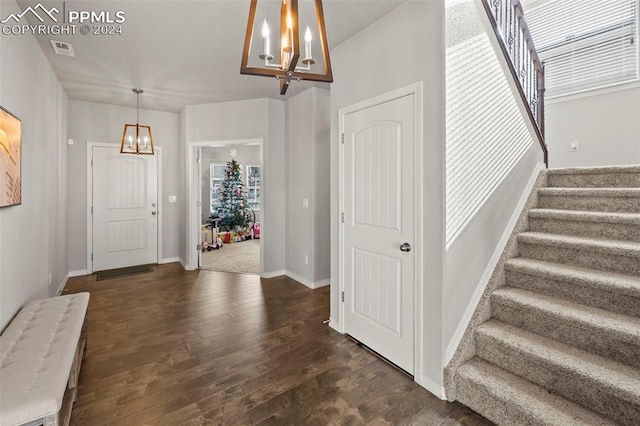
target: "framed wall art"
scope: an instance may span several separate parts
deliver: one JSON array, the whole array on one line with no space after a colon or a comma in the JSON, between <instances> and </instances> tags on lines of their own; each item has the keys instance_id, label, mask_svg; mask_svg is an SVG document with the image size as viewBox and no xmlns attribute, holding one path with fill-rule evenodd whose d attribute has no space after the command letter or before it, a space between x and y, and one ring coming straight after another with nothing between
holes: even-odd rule
<instances>
[{"instance_id":1,"label":"framed wall art","mask_svg":"<svg viewBox=\"0 0 640 426\"><path fill-rule=\"evenodd\" d=\"M4 108L0 107L0 208L15 205L21 204L22 197L21 176L21 121Z\"/></svg>"}]
</instances>

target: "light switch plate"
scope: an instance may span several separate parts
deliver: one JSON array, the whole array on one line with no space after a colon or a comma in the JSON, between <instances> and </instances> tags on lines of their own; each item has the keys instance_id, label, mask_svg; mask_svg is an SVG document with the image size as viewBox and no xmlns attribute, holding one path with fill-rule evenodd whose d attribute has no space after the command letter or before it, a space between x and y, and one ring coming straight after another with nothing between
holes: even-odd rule
<instances>
[{"instance_id":1,"label":"light switch plate","mask_svg":"<svg viewBox=\"0 0 640 426\"><path fill-rule=\"evenodd\" d=\"M302 200L302 204L304 208L308 208L309 206L309 199L307 198L303 198Z\"/></svg>"},{"instance_id":2,"label":"light switch plate","mask_svg":"<svg viewBox=\"0 0 640 426\"><path fill-rule=\"evenodd\" d=\"M173 195L170 195L169 198L169 203L176 203L177 201L177 196Z\"/></svg>"}]
</instances>

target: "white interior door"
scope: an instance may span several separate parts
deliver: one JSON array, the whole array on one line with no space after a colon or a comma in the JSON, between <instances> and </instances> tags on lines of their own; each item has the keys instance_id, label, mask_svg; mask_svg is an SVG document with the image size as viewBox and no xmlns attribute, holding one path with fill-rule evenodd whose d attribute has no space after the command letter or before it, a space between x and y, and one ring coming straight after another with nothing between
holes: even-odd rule
<instances>
[{"instance_id":1,"label":"white interior door","mask_svg":"<svg viewBox=\"0 0 640 426\"><path fill-rule=\"evenodd\" d=\"M118 148L94 146L92 151L93 173L93 270L97 271L158 262L158 220L157 155L140 155L120 154Z\"/></svg>"},{"instance_id":2,"label":"white interior door","mask_svg":"<svg viewBox=\"0 0 640 426\"><path fill-rule=\"evenodd\" d=\"M344 227L343 231L344 273L345 332L363 343L411 374L414 372L414 252L410 247L414 242L414 161L415 141L414 94L399 98L347 114L344 118Z\"/></svg>"}]
</instances>

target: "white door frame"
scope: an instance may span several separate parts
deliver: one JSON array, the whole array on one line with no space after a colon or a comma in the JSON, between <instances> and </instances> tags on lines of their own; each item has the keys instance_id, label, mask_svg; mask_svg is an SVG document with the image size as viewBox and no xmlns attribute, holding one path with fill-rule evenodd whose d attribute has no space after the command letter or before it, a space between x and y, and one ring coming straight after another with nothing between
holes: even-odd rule
<instances>
[{"instance_id":1,"label":"white door frame","mask_svg":"<svg viewBox=\"0 0 640 426\"><path fill-rule=\"evenodd\" d=\"M423 266L424 262L423 237L423 187L423 117L422 110L423 100L423 83L419 82L343 108L339 109L338 137L339 145L338 153L339 161L339 211L343 213L345 208L344 191L344 144L340 143L344 131L345 115L413 94L415 119L414 140L415 147L414 156L414 170L415 178L414 195L415 199L414 226L415 237L414 290L414 380L423 386L420 380L423 376L422 357L424 352L422 342L424 310L423 301ZM344 223L339 220L338 233L338 290L339 300L345 289L344 264L345 255L344 240ZM339 321L336 328L341 333L345 334L345 302L339 301Z\"/></svg>"},{"instance_id":2,"label":"white door frame","mask_svg":"<svg viewBox=\"0 0 640 426\"><path fill-rule=\"evenodd\" d=\"M92 258L93 242L92 199L93 201L93 178L92 155L94 147L115 148L120 150L120 144L105 143L97 142L87 142L87 161L86 165L87 171L87 201L86 205L87 229L87 274L93 273L93 262ZM161 147L153 147L157 157L157 172L158 220L157 233L158 231L157 242L157 263L162 263L162 223L163 219L162 208L162 151Z\"/></svg>"},{"instance_id":3,"label":"white door frame","mask_svg":"<svg viewBox=\"0 0 640 426\"><path fill-rule=\"evenodd\" d=\"M254 138L252 139L240 139L222 140L199 142L187 142L187 149L186 157L187 167L186 174L187 184L187 219L186 224L187 246L186 261L185 270L194 270L198 268L198 257L199 255L197 247L200 239L200 222L201 206L197 205L198 196L196 191L201 191L201 176L195 176L198 170L197 157L198 148L207 147L226 147L236 145L259 145L260 155L261 179L260 216L261 227L260 250L260 277L264 272L264 244L262 230L266 217L264 210L264 177L265 171L263 166L264 162L264 139L260 138Z\"/></svg>"}]
</instances>

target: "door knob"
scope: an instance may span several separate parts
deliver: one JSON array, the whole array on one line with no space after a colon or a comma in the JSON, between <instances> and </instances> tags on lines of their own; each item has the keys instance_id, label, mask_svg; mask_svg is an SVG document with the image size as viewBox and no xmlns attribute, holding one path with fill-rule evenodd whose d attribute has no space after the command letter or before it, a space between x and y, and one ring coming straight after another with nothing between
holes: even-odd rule
<instances>
[{"instance_id":1,"label":"door knob","mask_svg":"<svg viewBox=\"0 0 640 426\"><path fill-rule=\"evenodd\" d=\"M410 252L411 250L411 246L410 244L405 242L400 246L400 250L404 252Z\"/></svg>"},{"instance_id":2,"label":"door knob","mask_svg":"<svg viewBox=\"0 0 640 426\"><path fill-rule=\"evenodd\" d=\"M156 211L152 211L151 213L152 215L156 215L158 213Z\"/></svg>"}]
</instances>

